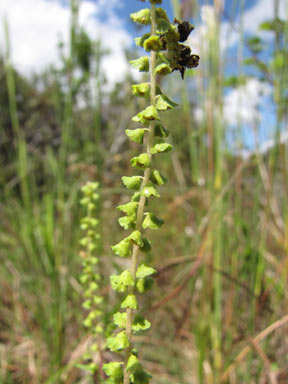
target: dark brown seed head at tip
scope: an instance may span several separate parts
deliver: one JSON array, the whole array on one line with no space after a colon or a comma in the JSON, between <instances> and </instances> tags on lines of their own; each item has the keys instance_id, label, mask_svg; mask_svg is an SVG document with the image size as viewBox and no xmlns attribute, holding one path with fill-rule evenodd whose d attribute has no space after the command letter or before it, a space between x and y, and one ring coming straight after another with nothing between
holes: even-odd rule
<instances>
[{"instance_id":1,"label":"dark brown seed head at tip","mask_svg":"<svg viewBox=\"0 0 288 384\"><path fill-rule=\"evenodd\" d=\"M198 66L199 64L200 57L197 55L193 55L195 54L191 55L189 59L186 64L187 68L194 68Z\"/></svg>"},{"instance_id":2,"label":"dark brown seed head at tip","mask_svg":"<svg viewBox=\"0 0 288 384\"><path fill-rule=\"evenodd\" d=\"M186 21L185 21L178 24L178 32L180 36L179 41L179 42L183 42L186 41L190 34L194 29L194 27L190 22Z\"/></svg>"}]
</instances>

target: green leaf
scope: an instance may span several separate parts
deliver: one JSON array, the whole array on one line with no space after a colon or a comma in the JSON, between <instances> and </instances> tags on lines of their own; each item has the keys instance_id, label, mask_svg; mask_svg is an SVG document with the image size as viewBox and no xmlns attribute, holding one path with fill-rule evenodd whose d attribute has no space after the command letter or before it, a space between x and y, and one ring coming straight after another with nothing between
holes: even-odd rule
<instances>
[{"instance_id":1,"label":"green leaf","mask_svg":"<svg viewBox=\"0 0 288 384\"><path fill-rule=\"evenodd\" d=\"M111 247L115 255L122 257L126 257L130 256L130 251L131 245L129 239L125 238L115 245Z\"/></svg>"},{"instance_id":2,"label":"green leaf","mask_svg":"<svg viewBox=\"0 0 288 384\"><path fill-rule=\"evenodd\" d=\"M151 327L151 323L146 319L142 316L138 314L136 315L135 316L134 321L132 326L132 330L135 332L143 331L148 329Z\"/></svg>"},{"instance_id":3,"label":"green leaf","mask_svg":"<svg viewBox=\"0 0 288 384\"><path fill-rule=\"evenodd\" d=\"M155 214L151 213L146 213L145 219L144 220L142 224L142 226L144 229L148 228L156 230L160 228L164 223L164 221L156 216Z\"/></svg>"},{"instance_id":4,"label":"green leaf","mask_svg":"<svg viewBox=\"0 0 288 384\"><path fill-rule=\"evenodd\" d=\"M146 238L144 238L142 239L143 243L142 247L140 247L141 252L147 253L148 252L151 250L151 242Z\"/></svg>"},{"instance_id":5,"label":"green leaf","mask_svg":"<svg viewBox=\"0 0 288 384\"><path fill-rule=\"evenodd\" d=\"M144 110L142 111L132 118L132 120L136 122L140 122L144 124L146 124L154 120L160 120L160 117L158 113L156 108L153 106L149 106Z\"/></svg>"},{"instance_id":6,"label":"green leaf","mask_svg":"<svg viewBox=\"0 0 288 384\"><path fill-rule=\"evenodd\" d=\"M120 380L120 382L123 378L123 371L121 365L123 365L123 363L117 362L111 362L103 365L103 369L107 376L111 377L114 381Z\"/></svg>"},{"instance_id":7,"label":"green leaf","mask_svg":"<svg viewBox=\"0 0 288 384\"><path fill-rule=\"evenodd\" d=\"M135 192L132 197L131 200L134 202L139 202L141 195L141 193L139 192Z\"/></svg>"},{"instance_id":8,"label":"green leaf","mask_svg":"<svg viewBox=\"0 0 288 384\"><path fill-rule=\"evenodd\" d=\"M141 47L145 46L144 45L145 40L146 40L152 35L149 33L147 33L145 34L140 37L138 37L134 39L136 46Z\"/></svg>"},{"instance_id":9,"label":"green leaf","mask_svg":"<svg viewBox=\"0 0 288 384\"><path fill-rule=\"evenodd\" d=\"M159 7L157 8L156 9L156 19L161 18L165 19L169 21L169 19L166 12L163 8Z\"/></svg>"},{"instance_id":10,"label":"green leaf","mask_svg":"<svg viewBox=\"0 0 288 384\"><path fill-rule=\"evenodd\" d=\"M286 24L285 21L282 20L278 18L277 19L264 21L264 22L260 24L260 30L270 31L274 31L280 34L284 33Z\"/></svg>"},{"instance_id":11,"label":"green leaf","mask_svg":"<svg viewBox=\"0 0 288 384\"><path fill-rule=\"evenodd\" d=\"M156 108L153 106L148 106L146 109L141 112L143 117L147 120L160 120L160 118Z\"/></svg>"},{"instance_id":12,"label":"green leaf","mask_svg":"<svg viewBox=\"0 0 288 384\"><path fill-rule=\"evenodd\" d=\"M163 18L159 17L158 19L157 17L157 27L156 32L160 34L165 34L163 33L169 32L167 31L171 28L170 26L170 22L167 20Z\"/></svg>"},{"instance_id":13,"label":"green leaf","mask_svg":"<svg viewBox=\"0 0 288 384\"><path fill-rule=\"evenodd\" d=\"M172 71L171 67L166 63L162 63L164 62L157 64L154 70L154 75L158 75L163 76L170 74Z\"/></svg>"},{"instance_id":14,"label":"green leaf","mask_svg":"<svg viewBox=\"0 0 288 384\"><path fill-rule=\"evenodd\" d=\"M261 39L257 36L253 36L247 39L247 43L249 47L253 52L255 54L259 54L263 49L263 43Z\"/></svg>"},{"instance_id":15,"label":"green leaf","mask_svg":"<svg viewBox=\"0 0 288 384\"><path fill-rule=\"evenodd\" d=\"M130 14L130 18L135 22L139 24L145 25L149 25L151 22L151 13L150 9L143 9L139 11L134 13L132 13Z\"/></svg>"},{"instance_id":16,"label":"green leaf","mask_svg":"<svg viewBox=\"0 0 288 384\"><path fill-rule=\"evenodd\" d=\"M129 189L138 190L140 189L142 177L140 176L133 176L129 177L127 176L123 176L121 179L124 185Z\"/></svg>"},{"instance_id":17,"label":"green leaf","mask_svg":"<svg viewBox=\"0 0 288 384\"><path fill-rule=\"evenodd\" d=\"M142 144L143 144L143 141L145 130L144 128L138 128L133 130L129 129L126 129L125 132L129 139L137 143Z\"/></svg>"},{"instance_id":18,"label":"green leaf","mask_svg":"<svg viewBox=\"0 0 288 384\"><path fill-rule=\"evenodd\" d=\"M230 76L225 78L223 84L224 86L229 87L237 87L243 85L245 85L247 82L247 77L246 77L242 75L240 76Z\"/></svg>"},{"instance_id":19,"label":"green leaf","mask_svg":"<svg viewBox=\"0 0 288 384\"><path fill-rule=\"evenodd\" d=\"M139 169L145 169L150 167L151 161L149 154L145 153L143 153L138 156L134 157L130 160L132 167Z\"/></svg>"},{"instance_id":20,"label":"green leaf","mask_svg":"<svg viewBox=\"0 0 288 384\"><path fill-rule=\"evenodd\" d=\"M154 283L154 281L153 279L149 277L144 277L146 278L140 278L137 280L136 287L139 292L140 293L144 293L151 289Z\"/></svg>"},{"instance_id":21,"label":"green leaf","mask_svg":"<svg viewBox=\"0 0 288 384\"><path fill-rule=\"evenodd\" d=\"M127 239L131 240L133 243L141 247L142 246L143 246L142 236L140 231L136 230L131 233Z\"/></svg>"},{"instance_id":22,"label":"green leaf","mask_svg":"<svg viewBox=\"0 0 288 384\"><path fill-rule=\"evenodd\" d=\"M132 92L135 96L139 97L143 97L144 98L149 99L150 95L150 84L148 83L143 83L139 84L136 84L132 85Z\"/></svg>"},{"instance_id":23,"label":"green leaf","mask_svg":"<svg viewBox=\"0 0 288 384\"><path fill-rule=\"evenodd\" d=\"M114 323L114 324L120 328L125 328L126 326L127 317L127 313L126 312L120 313L122 312L118 312L113 315Z\"/></svg>"},{"instance_id":24,"label":"green leaf","mask_svg":"<svg viewBox=\"0 0 288 384\"><path fill-rule=\"evenodd\" d=\"M144 41L144 45L143 46L145 50L149 52L151 51L155 51L157 52L161 50L162 48L162 44L160 40L159 36L152 35L154 36L151 36L147 39Z\"/></svg>"},{"instance_id":25,"label":"green leaf","mask_svg":"<svg viewBox=\"0 0 288 384\"><path fill-rule=\"evenodd\" d=\"M136 277L139 278L143 278L151 275L157 272L154 268L147 266L143 264L139 266L136 273Z\"/></svg>"},{"instance_id":26,"label":"green leaf","mask_svg":"<svg viewBox=\"0 0 288 384\"><path fill-rule=\"evenodd\" d=\"M131 274L129 270L125 270L119 275L111 275L110 278L112 289L118 292L125 292L128 286L132 286L134 285L134 281Z\"/></svg>"},{"instance_id":27,"label":"green leaf","mask_svg":"<svg viewBox=\"0 0 288 384\"><path fill-rule=\"evenodd\" d=\"M129 294L121 304L121 308L126 308L137 309L138 307L138 305L137 300L135 295Z\"/></svg>"},{"instance_id":28,"label":"green leaf","mask_svg":"<svg viewBox=\"0 0 288 384\"><path fill-rule=\"evenodd\" d=\"M107 339L107 345L111 352L115 352L120 351L129 347L129 342L125 331L120 331L116 336L112 336Z\"/></svg>"},{"instance_id":29,"label":"green leaf","mask_svg":"<svg viewBox=\"0 0 288 384\"><path fill-rule=\"evenodd\" d=\"M83 308L87 310L90 309L91 309L92 301L88 299L89 300L85 300L82 305Z\"/></svg>"},{"instance_id":30,"label":"green leaf","mask_svg":"<svg viewBox=\"0 0 288 384\"><path fill-rule=\"evenodd\" d=\"M160 197L160 195L158 191L156 189L153 184L148 184L142 189L141 194L143 196L148 197L152 196L156 197Z\"/></svg>"},{"instance_id":31,"label":"green leaf","mask_svg":"<svg viewBox=\"0 0 288 384\"><path fill-rule=\"evenodd\" d=\"M138 58L140 59L133 60L128 63L130 63L132 67L137 69L141 72L149 72L149 58L146 56L142 57Z\"/></svg>"},{"instance_id":32,"label":"green leaf","mask_svg":"<svg viewBox=\"0 0 288 384\"><path fill-rule=\"evenodd\" d=\"M138 203L136 202L131 202L133 201L117 206L117 210L118 209L123 212L130 216L136 216L138 205Z\"/></svg>"},{"instance_id":33,"label":"green leaf","mask_svg":"<svg viewBox=\"0 0 288 384\"><path fill-rule=\"evenodd\" d=\"M126 216L118 219L119 225L125 229L127 229L126 230L131 228L134 229L136 222L136 217L132 216Z\"/></svg>"},{"instance_id":34,"label":"green leaf","mask_svg":"<svg viewBox=\"0 0 288 384\"><path fill-rule=\"evenodd\" d=\"M155 125L155 136L158 137L162 137L160 138L167 137L168 137L170 133L168 130L163 127L163 125L158 123L158 124Z\"/></svg>"},{"instance_id":35,"label":"green leaf","mask_svg":"<svg viewBox=\"0 0 288 384\"><path fill-rule=\"evenodd\" d=\"M138 369L140 370L137 370L133 373L130 376L131 380L133 384L149 384L149 382L152 377L152 376L143 370L142 369Z\"/></svg>"},{"instance_id":36,"label":"green leaf","mask_svg":"<svg viewBox=\"0 0 288 384\"><path fill-rule=\"evenodd\" d=\"M166 153L172 150L172 145L168 143L164 142L160 143L158 143L154 145L151 149L151 153L153 154L162 153Z\"/></svg>"},{"instance_id":37,"label":"green leaf","mask_svg":"<svg viewBox=\"0 0 288 384\"><path fill-rule=\"evenodd\" d=\"M179 105L168 98L168 97L162 94L157 96L157 101L156 106L157 110L164 111L175 108L175 107Z\"/></svg>"},{"instance_id":38,"label":"green leaf","mask_svg":"<svg viewBox=\"0 0 288 384\"><path fill-rule=\"evenodd\" d=\"M137 370L143 369L137 357L133 354L132 353L128 359L127 366L127 371L131 372L135 372Z\"/></svg>"},{"instance_id":39,"label":"green leaf","mask_svg":"<svg viewBox=\"0 0 288 384\"><path fill-rule=\"evenodd\" d=\"M157 170L152 170L151 174L150 179L153 183L159 186L164 185L167 181L165 177L161 175L159 171Z\"/></svg>"}]
</instances>

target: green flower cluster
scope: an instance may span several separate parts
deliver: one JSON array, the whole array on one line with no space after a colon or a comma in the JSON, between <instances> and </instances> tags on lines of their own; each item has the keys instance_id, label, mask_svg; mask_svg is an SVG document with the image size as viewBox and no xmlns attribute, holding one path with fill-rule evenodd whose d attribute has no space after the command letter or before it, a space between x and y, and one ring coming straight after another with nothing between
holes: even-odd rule
<instances>
[{"instance_id":1,"label":"green flower cluster","mask_svg":"<svg viewBox=\"0 0 288 384\"><path fill-rule=\"evenodd\" d=\"M82 306L88 313L82 324L89 330L89 334L93 337L92 343L89 345L89 349L84 356L85 364L77 364L78 367L93 374L100 368L93 361L93 355L99 348L99 341L97 336L103 333L103 328L101 322L102 314L101 305L103 298L97 294L99 287L100 274L97 271L97 265L99 261L98 257L96 255L99 250L99 244L100 236L97 231L97 227L99 223L97 219L93 217L99 195L97 191L99 187L99 183L93 182L88 182L81 188L82 196L80 202L86 209L86 216L81 219L81 224L80 226L84 233L84 235L80 241L80 243L83 249L80 253L82 260L82 273L80 277L80 281L84 289L83 297L84 299Z\"/></svg>"},{"instance_id":2,"label":"green flower cluster","mask_svg":"<svg viewBox=\"0 0 288 384\"><path fill-rule=\"evenodd\" d=\"M124 352L124 361L111 362L104 365L103 369L109 378L107 382L117 384L148 384L151 377L144 369L138 358L138 354L133 345L133 335L150 328L150 322L138 313L138 295L143 294L152 287L153 283L152 275L157 271L143 262L143 254L151 249L151 244L144 233L146 229L157 230L165 223L152 212L146 210L150 198L160 198L158 187L163 185L166 181L159 171L153 167L153 157L171 151L172 146L164 140L169 134L161 122L160 113L164 112L178 106L164 94L156 83L156 75L166 75L176 69L175 58L171 51L164 53L160 51L175 49L181 38L176 26L170 23L165 11L155 4L161 4L161 0L150 0L151 9L144 9L130 15L132 20L143 25L151 25L151 32L136 39L136 44L151 54L132 61L129 63L141 72L150 72L150 82L132 85L132 91L135 96L149 100L150 105L131 119L141 125L134 129L127 129L126 134L130 140L139 144L145 144L143 152L131 159L131 166L142 173L130 177L126 176L122 177L122 181L125 187L134 191L131 201L117 207L125 215L119 219L119 224L126 230L131 230L129 235L112 247L114 254L123 258L131 258L130 268L117 275L110 276L111 285L114 290L124 294L120 312L114 313L114 323L117 328L117 332L108 338L107 345L111 352Z\"/></svg>"},{"instance_id":3,"label":"green flower cluster","mask_svg":"<svg viewBox=\"0 0 288 384\"><path fill-rule=\"evenodd\" d=\"M191 48L188 46L183 44L187 39L195 27L187 21L181 22L175 19L174 22L177 24L171 24L165 11L161 8L156 9L155 33L147 33L142 36L135 39L137 46L142 47L148 52L153 51L157 52L157 59L156 66L153 70L155 75L166 75L176 70L180 71L183 80L186 69L198 67L199 61L199 56L191 53ZM151 9L143 9L131 15L132 20L137 23L146 25L151 24ZM149 63L149 58L145 56L130 62L130 64L135 68L142 72L148 72L150 68ZM155 4L160 4L160 1L149 1ZM141 97L145 97L144 93Z\"/></svg>"}]
</instances>

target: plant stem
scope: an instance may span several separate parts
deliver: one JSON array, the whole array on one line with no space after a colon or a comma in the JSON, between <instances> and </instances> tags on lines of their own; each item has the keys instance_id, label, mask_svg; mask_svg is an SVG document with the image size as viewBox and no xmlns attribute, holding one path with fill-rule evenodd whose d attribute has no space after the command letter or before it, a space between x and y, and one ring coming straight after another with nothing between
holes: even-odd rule
<instances>
[{"instance_id":1,"label":"plant stem","mask_svg":"<svg viewBox=\"0 0 288 384\"><path fill-rule=\"evenodd\" d=\"M126 334L129 341L129 347L126 351L124 366L124 384L129 384L130 380L129 377L129 373L127 370L127 364L132 348L132 326L134 317L134 313L133 309L127 308ZM150 78L151 83L150 94L150 102L153 107L156 103L156 77L154 73L155 68L156 64L156 52L151 51L150 70L151 71ZM136 226L136 230L141 231L145 205L146 201L146 197L141 195L140 199L137 212ZM133 278L135 281L139 258L139 248L138 244L133 246L130 271ZM151 159L152 156L151 151L154 141L155 121L151 121L149 124L149 131L146 143L146 151ZM151 34L152 36L156 34L156 9L155 4L151 4ZM141 190L143 190L149 181L151 173L151 169L149 166L144 172L144 176L142 181ZM134 285L130 290L129 294L133 294L135 290Z\"/></svg>"}]
</instances>

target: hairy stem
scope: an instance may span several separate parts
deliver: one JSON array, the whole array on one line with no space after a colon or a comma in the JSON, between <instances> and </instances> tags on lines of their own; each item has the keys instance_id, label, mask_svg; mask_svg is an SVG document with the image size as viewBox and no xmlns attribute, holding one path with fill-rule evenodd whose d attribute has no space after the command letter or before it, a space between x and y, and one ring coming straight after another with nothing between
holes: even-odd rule
<instances>
[{"instance_id":1,"label":"hairy stem","mask_svg":"<svg viewBox=\"0 0 288 384\"><path fill-rule=\"evenodd\" d=\"M124 366L124 384L129 384L130 380L129 377L129 373L127 370L127 364L132 348L132 326L134 317L134 313L133 309L127 308L126 334L130 345L126 352ZM150 69L151 73L150 76L151 85L150 92L150 104L155 107L156 101L156 78L154 71L156 64L156 52L151 51L150 64ZM138 244L133 246L130 271L133 278L135 281L139 258L139 249L140 251ZM141 196L140 199L137 212L136 226L136 230L141 231L145 204L146 200L146 196ZM151 121L149 125L149 131L146 143L147 152L150 158L152 157L151 150L152 145L153 147L154 139L155 121ZM151 34L152 36L156 34L156 9L155 4L151 4ZM143 179L142 181L141 190L143 190L149 181L151 173L151 169L150 167L145 170ZM135 287L131 287L129 294L133 294L135 290Z\"/></svg>"}]
</instances>

